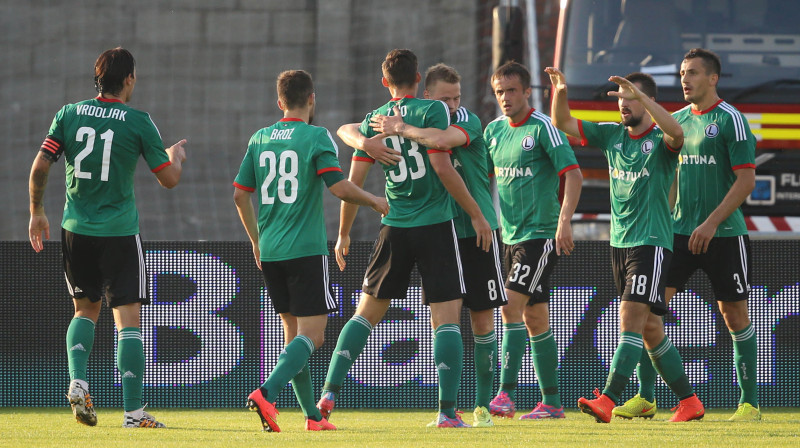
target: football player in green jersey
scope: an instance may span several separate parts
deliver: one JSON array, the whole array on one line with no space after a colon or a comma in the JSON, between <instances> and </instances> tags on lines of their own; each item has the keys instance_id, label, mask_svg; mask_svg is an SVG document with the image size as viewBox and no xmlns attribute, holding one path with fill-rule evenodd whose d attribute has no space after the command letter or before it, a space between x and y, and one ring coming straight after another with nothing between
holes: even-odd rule
<instances>
[{"instance_id":1,"label":"football player in green jersey","mask_svg":"<svg viewBox=\"0 0 800 448\"><path fill-rule=\"evenodd\" d=\"M504 263L507 275L505 286L509 304L502 308L503 328L501 384L499 392L489 406L493 415L512 418L516 410L514 402L519 372L526 349L530 342L533 363L543 400L526 418L565 418L558 387L558 352L549 321L550 277L560 254L569 255L574 248L570 221L578 202L582 183L582 176L573 151L563 133L554 127L548 117L530 106L531 77L527 68L517 62L509 62L498 68L491 78L492 88L503 114L485 127L484 136L495 172L500 203L502 235L505 245ZM564 202L559 205L558 192L562 175L564 179Z\"/></svg>"},{"instance_id":2,"label":"football player in green jersey","mask_svg":"<svg viewBox=\"0 0 800 448\"><path fill-rule=\"evenodd\" d=\"M96 425L97 418L86 380L86 372L103 297L112 309L118 334L117 363L122 382L124 412L123 427L165 427L144 410L142 403L143 377L145 362L140 325L141 305L149 303L146 271L139 233L138 214L134 197L133 180L138 158L142 155L162 186L172 188L179 183L185 158L184 139L165 150L159 133L148 114L128 107L136 81L135 61L130 52L120 47L102 52L95 64L95 85L99 94L96 98L64 106L56 115L32 167L29 181L30 209L29 237L35 252L43 250L42 235L49 240L49 224L42 201L51 165L64 155L66 168L66 200L62 223L62 247L65 275L75 311L66 336L71 384L67 395L77 422L92 426Z\"/></svg>"},{"instance_id":3,"label":"football player in green jersey","mask_svg":"<svg viewBox=\"0 0 800 448\"><path fill-rule=\"evenodd\" d=\"M434 334L433 351L439 377L439 406L438 427L468 427L454 411L463 363L463 347L459 323L463 296L465 292L453 219L455 215L453 197L469 216L476 233L476 244L487 252L492 241L491 229L481 210L450 161L450 152L427 147L398 136L388 136L385 141L401 151L402 159L395 165L385 165L386 189L391 211L382 221L382 225L365 277L362 296L355 314L342 330L334 351L319 406L324 415L330 414L347 372L363 349L373 327L379 323L388 309L391 299L405 298L412 268L416 265L422 278L423 295L430 306ZM392 96L392 100L366 117L359 130L367 138L377 134L370 126L370 116L377 114L388 115L396 105L407 121L419 127L434 127L445 129L450 125L447 106L441 102L415 98L421 77L417 68L417 58L410 50L390 50L382 65L383 83ZM349 233L358 208L343 202L336 254L340 268L344 269L349 246ZM361 150L355 152L349 178L358 185L362 185L374 160ZM348 143L346 135L339 134Z\"/></svg>"},{"instance_id":4,"label":"football player in green jersey","mask_svg":"<svg viewBox=\"0 0 800 448\"><path fill-rule=\"evenodd\" d=\"M323 342L328 313L337 310L337 305L330 292L327 241L322 200L324 183L335 196L345 201L369 206L383 215L389 212L387 201L364 191L344 178L337 158L338 149L327 129L311 125L315 108L314 86L311 76L301 69L281 72L277 79L278 105L285 117L273 125L257 131L251 138L235 182L234 199L241 221L251 242L256 264L261 270L275 312L279 314L284 328L285 345L274 368L264 383L248 396L248 406L259 413L264 430L279 432L274 402L289 380L306 418L306 430L336 430L316 409L308 358ZM251 194L257 190L258 218L251 201Z\"/></svg>"},{"instance_id":5,"label":"football player in green jersey","mask_svg":"<svg viewBox=\"0 0 800 448\"><path fill-rule=\"evenodd\" d=\"M495 366L497 362L497 343L494 327L494 310L507 303L500 265L497 235L498 224L490 190L490 175L488 167L488 154L483 138L482 127L478 117L461 105L461 77L455 69L440 63L428 68L425 77L424 98L442 101L448 106L452 124L445 130L434 128L420 128L404 122L399 109L395 108L393 115L373 114L371 127L381 135L369 139L382 141L386 135L396 135L415 140L426 147L453 151L452 156L453 165L464 180L470 193L480 206L485 217L494 231L491 249L487 252L476 246L476 235L468 216L459 206L455 220L459 248L467 291L464 297L464 306L469 309L474 340L474 365L477 381L473 427L489 427L494 425L489 410Z\"/></svg>"},{"instance_id":6,"label":"football player in green jersey","mask_svg":"<svg viewBox=\"0 0 800 448\"><path fill-rule=\"evenodd\" d=\"M748 297L751 287L751 251L746 224L740 206L755 187L755 154L756 140L744 115L731 105L719 98L717 91L721 68L719 57L711 51L697 48L689 51L682 62L680 71L684 97L690 105L673 114L684 130L686 141L679 163L677 179L677 196L674 213L675 227L675 257L667 276L666 296L669 300L678 291L683 291L687 280L696 269L704 270L711 282L717 303L733 341L735 370L741 392L737 410L730 421L761 420L757 391L757 354L756 333L748 314ZM647 328L658 326L659 322L652 322Z\"/></svg>"},{"instance_id":7,"label":"football player in green jersey","mask_svg":"<svg viewBox=\"0 0 800 448\"><path fill-rule=\"evenodd\" d=\"M614 407L643 353L643 345L649 357L643 363L650 367L652 360L664 380L681 401L670 421L685 421L702 418L704 409L687 378L679 353L666 336L662 326L650 333L643 332L650 315L656 320L667 311L664 296L664 274L670 263L672 245L672 226L668 197L684 136L681 126L666 110L655 102L657 87L651 75L635 72L624 77L613 76L608 79L619 85L618 91L608 92L609 96L617 97L622 123L594 123L573 118L569 109L565 76L557 68L549 67L545 70L550 77L554 92L552 111L553 124L563 131L580 139L582 144L600 148L608 160L610 176L612 269L620 300L620 337L603 394L592 400L581 398L578 404L582 411L591 414L600 422L608 422L613 414L625 418L640 417L651 418L657 413L653 387L640 389L639 394L623 406Z\"/></svg>"}]
</instances>

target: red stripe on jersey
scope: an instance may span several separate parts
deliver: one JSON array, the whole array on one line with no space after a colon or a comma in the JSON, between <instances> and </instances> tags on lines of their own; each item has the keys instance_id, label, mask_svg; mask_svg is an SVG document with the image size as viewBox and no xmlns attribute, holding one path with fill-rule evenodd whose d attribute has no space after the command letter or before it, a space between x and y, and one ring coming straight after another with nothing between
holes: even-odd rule
<instances>
[{"instance_id":1,"label":"red stripe on jersey","mask_svg":"<svg viewBox=\"0 0 800 448\"><path fill-rule=\"evenodd\" d=\"M672 148L664 139L664 142L668 150L674 153L679 153L681 150L683 145L682 145L678 148Z\"/></svg>"},{"instance_id":2,"label":"red stripe on jersey","mask_svg":"<svg viewBox=\"0 0 800 448\"><path fill-rule=\"evenodd\" d=\"M95 99L102 102L110 102L123 103L122 101L118 99L106 98L99 96L95 98Z\"/></svg>"},{"instance_id":3,"label":"red stripe on jersey","mask_svg":"<svg viewBox=\"0 0 800 448\"><path fill-rule=\"evenodd\" d=\"M535 110L534 108L531 108L528 112L524 119L519 122L515 123L511 123L509 122L510 127L519 127L527 123L527 122L530 118L532 114ZM510 117L509 120L510 122Z\"/></svg>"},{"instance_id":4,"label":"red stripe on jersey","mask_svg":"<svg viewBox=\"0 0 800 448\"><path fill-rule=\"evenodd\" d=\"M741 169L745 169L749 168L754 169L756 168L756 165L751 163L746 163L748 164L737 165L732 167L732 171L738 170Z\"/></svg>"},{"instance_id":5,"label":"red stripe on jersey","mask_svg":"<svg viewBox=\"0 0 800 448\"><path fill-rule=\"evenodd\" d=\"M707 109L702 111L698 111L693 108L690 109L693 114L696 115L703 115L709 112L718 106L723 100L721 99L717 101L717 102Z\"/></svg>"},{"instance_id":6,"label":"red stripe on jersey","mask_svg":"<svg viewBox=\"0 0 800 448\"><path fill-rule=\"evenodd\" d=\"M656 125L654 121L648 129L641 133L642 134L634 135L629 132L629 134L630 138L636 140L642 138L648 134Z\"/></svg>"},{"instance_id":7,"label":"red stripe on jersey","mask_svg":"<svg viewBox=\"0 0 800 448\"><path fill-rule=\"evenodd\" d=\"M569 171L580 168L578 164L574 164L566 167L559 172L558 175L559 176L560 176Z\"/></svg>"},{"instance_id":8,"label":"red stripe on jersey","mask_svg":"<svg viewBox=\"0 0 800 448\"><path fill-rule=\"evenodd\" d=\"M168 166L169 166L173 163L170 161L168 161L151 170L153 173L157 173L162 170Z\"/></svg>"},{"instance_id":9,"label":"red stripe on jersey","mask_svg":"<svg viewBox=\"0 0 800 448\"><path fill-rule=\"evenodd\" d=\"M495 176L495 173L493 172L489 172L488 174L488 178L489 176L490 178Z\"/></svg>"},{"instance_id":10,"label":"red stripe on jersey","mask_svg":"<svg viewBox=\"0 0 800 448\"><path fill-rule=\"evenodd\" d=\"M469 146L470 142L470 140L468 132L461 127L457 125L453 124L451 126L459 130L464 134L466 138L466 143L462 146L465 147Z\"/></svg>"},{"instance_id":11,"label":"red stripe on jersey","mask_svg":"<svg viewBox=\"0 0 800 448\"><path fill-rule=\"evenodd\" d=\"M588 140L585 135L584 133L583 126L583 120L577 120L580 137L580 142L581 146L585 146L588 144Z\"/></svg>"},{"instance_id":12,"label":"red stripe on jersey","mask_svg":"<svg viewBox=\"0 0 800 448\"><path fill-rule=\"evenodd\" d=\"M358 156L354 156L352 159L352 161L358 161L367 162L373 164L375 163L375 160L370 157Z\"/></svg>"},{"instance_id":13,"label":"red stripe on jersey","mask_svg":"<svg viewBox=\"0 0 800 448\"><path fill-rule=\"evenodd\" d=\"M233 182L233 186L237 188L251 193L255 191L255 188L247 187L237 183L238 182Z\"/></svg>"},{"instance_id":14,"label":"red stripe on jersey","mask_svg":"<svg viewBox=\"0 0 800 448\"><path fill-rule=\"evenodd\" d=\"M428 149L427 152L428 154L435 153L445 153L452 154L452 151L449 149L445 150L435 149Z\"/></svg>"},{"instance_id":15,"label":"red stripe on jersey","mask_svg":"<svg viewBox=\"0 0 800 448\"><path fill-rule=\"evenodd\" d=\"M775 227L777 231L792 231L792 229L789 225L787 221L786 222L785 217L770 217L770 220Z\"/></svg>"},{"instance_id":16,"label":"red stripe on jersey","mask_svg":"<svg viewBox=\"0 0 800 448\"><path fill-rule=\"evenodd\" d=\"M303 121L302 119L298 118L283 118L278 121L280 122L299 122Z\"/></svg>"},{"instance_id":17,"label":"red stripe on jersey","mask_svg":"<svg viewBox=\"0 0 800 448\"><path fill-rule=\"evenodd\" d=\"M335 171L342 172L342 169L339 167L329 167L327 168L321 169L317 171L317 175L320 175L327 172Z\"/></svg>"}]
</instances>

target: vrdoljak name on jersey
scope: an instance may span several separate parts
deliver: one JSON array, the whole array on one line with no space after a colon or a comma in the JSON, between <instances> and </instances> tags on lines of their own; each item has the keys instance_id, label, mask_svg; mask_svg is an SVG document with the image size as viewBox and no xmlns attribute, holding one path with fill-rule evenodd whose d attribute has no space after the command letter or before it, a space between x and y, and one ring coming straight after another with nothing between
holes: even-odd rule
<instances>
[{"instance_id":1,"label":"vrdoljak name on jersey","mask_svg":"<svg viewBox=\"0 0 800 448\"><path fill-rule=\"evenodd\" d=\"M83 105L78 105L76 109L76 114L90 116L100 118L113 118L124 122L127 111L114 108L104 108L85 104Z\"/></svg>"}]
</instances>

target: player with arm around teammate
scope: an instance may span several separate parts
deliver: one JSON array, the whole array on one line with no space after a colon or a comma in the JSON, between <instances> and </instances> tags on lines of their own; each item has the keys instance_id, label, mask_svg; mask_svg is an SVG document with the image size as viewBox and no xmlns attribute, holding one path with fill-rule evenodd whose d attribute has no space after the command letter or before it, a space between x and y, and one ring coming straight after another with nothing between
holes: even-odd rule
<instances>
[{"instance_id":1,"label":"player with arm around teammate","mask_svg":"<svg viewBox=\"0 0 800 448\"><path fill-rule=\"evenodd\" d=\"M336 430L316 409L308 359L323 343L328 313L338 309L329 286L327 240L322 199L323 184L341 200L369 206L382 215L388 213L387 201L366 192L344 179L337 157L338 149L329 132L324 128L311 125L315 107L314 85L310 75L301 69L281 72L277 79L278 105L285 117L273 125L258 131L252 136L235 182L234 199L240 218L251 243L256 263L261 270L274 310L280 315L286 344L275 366L265 382L248 396L248 408L258 412L264 431L280 432L274 401L290 380L306 419L305 430ZM251 194L257 190L258 218L252 205Z\"/></svg>"},{"instance_id":2,"label":"player with arm around teammate","mask_svg":"<svg viewBox=\"0 0 800 448\"><path fill-rule=\"evenodd\" d=\"M160 428L166 426L144 411L142 398L145 361L140 324L140 307L149 303L146 271L139 233L139 223L133 187L135 169L141 154L163 187L172 188L179 183L185 158L184 139L165 150L159 132L148 114L128 106L136 83L135 60L129 51L119 47L101 53L95 64L95 86L99 96L92 99L66 105L57 113L32 167L29 181L30 209L29 238L36 253L44 249L42 238L49 239L49 225L42 202L51 165L64 155L66 170L66 202L63 216L61 241L65 276L75 312L67 331L67 351L71 383L67 395L77 422L91 426L97 425L97 416L89 393L86 373L103 298L112 309L118 335L117 360L123 391L123 427Z\"/></svg>"},{"instance_id":3,"label":"player with arm around teammate","mask_svg":"<svg viewBox=\"0 0 800 448\"><path fill-rule=\"evenodd\" d=\"M484 134L496 180L500 202L502 237L505 245L504 262L506 272L505 289L510 303L502 308L503 327L500 390L489 406L493 415L512 418L516 411L514 400L523 357L530 342L532 359L543 400L524 419L565 418L558 387L558 352L549 321L550 277L560 254L569 255L574 248L570 221L578 202L582 184L582 177L573 151L563 133L554 127L548 117L530 107L531 77L527 68L517 62L509 62L498 68L491 77L491 85L503 115L487 125ZM561 205L558 199L559 182L564 177L564 199Z\"/></svg>"},{"instance_id":4,"label":"player with arm around teammate","mask_svg":"<svg viewBox=\"0 0 800 448\"><path fill-rule=\"evenodd\" d=\"M598 422L609 422L613 414L627 419L635 416L614 407L643 353L643 347L658 369L663 379L681 401L670 421L686 421L703 418L704 409L687 378L679 353L666 336L663 329L643 336L644 325L651 316L658 319L665 313L664 282L672 253L672 227L668 196L684 137L681 127L668 112L655 102L657 91L653 77L643 73L632 73L625 77L612 76L609 80L619 85L619 90L608 94L617 97L622 123L594 123L577 119L571 116L567 100L567 87L564 74L551 66L546 69L554 88L552 120L558 128L603 151L609 165L612 220L611 225L612 267L620 300L620 337L603 393L595 392L598 398L591 400L580 398L577 406L584 412L593 415ZM638 398L644 401L640 417L652 417L657 410L653 393L640 390Z\"/></svg>"},{"instance_id":5,"label":"player with arm around teammate","mask_svg":"<svg viewBox=\"0 0 800 448\"><path fill-rule=\"evenodd\" d=\"M325 416L332 411L346 374L364 348L372 330L382 319L389 307L391 299L405 298L412 268L416 265L422 278L423 295L430 308L434 333L433 352L439 379L439 406L438 427L468 427L454 411L463 363L463 348L460 327L460 315L464 286L453 219L455 215L453 197L469 216L477 235L476 242L483 250L488 250L491 243L491 228L450 161L450 152L425 147L414 141L392 136L385 140L402 153L402 160L395 165L384 165L387 198L391 207L390 214L385 216L365 275L361 298L355 314L341 331L318 406ZM366 117L359 130L366 137L377 135L370 127L370 117L376 113L387 115L396 105L406 120L420 127L435 127L445 130L450 124L447 106L438 101L415 98L420 80L416 57L410 50L398 49L389 52L382 65L383 84L392 96L392 100ZM350 242L349 233L358 208L343 203L336 253L339 266L343 269ZM351 165L350 180L361 186L374 160L364 152L357 151Z\"/></svg>"},{"instance_id":6,"label":"player with arm around teammate","mask_svg":"<svg viewBox=\"0 0 800 448\"><path fill-rule=\"evenodd\" d=\"M494 329L494 311L507 303L500 266L497 233L498 225L490 191L488 155L484 141L482 127L478 117L460 104L461 98L460 76L454 68L440 63L426 70L424 98L442 101L449 107L451 125L447 129L429 128L419 128L404 122L399 110L395 108L392 115L375 114L371 118L371 127L384 135L399 135L407 139L412 139L427 147L445 150L452 149L451 157L455 168L463 179L470 193L480 206L483 214L493 230L491 249L487 252L476 246L476 235L469 216L459 206L455 220L459 249L467 291L464 297L464 306L469 309L474 340L474 367L477 380L473 427L489 427L494 425L489 410L497 356L497 341Z\"/></svg>"}]
</instances>

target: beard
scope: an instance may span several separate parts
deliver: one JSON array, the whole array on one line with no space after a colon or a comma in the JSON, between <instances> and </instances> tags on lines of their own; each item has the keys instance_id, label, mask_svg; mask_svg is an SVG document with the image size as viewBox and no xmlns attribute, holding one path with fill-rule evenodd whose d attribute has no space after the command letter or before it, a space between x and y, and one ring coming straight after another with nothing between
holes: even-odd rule
<instances>
[{"instance_id":1,"label":"beard","mask_svg":"<svg viewBox=\"0 0 800 448\"><path fill-rule=\"evenodd\" d=\"M631 127L632 128L637 126L642 122L643 116L643 115L638 116L630 115L627 119L625 118L622 119L622 124L627 127Z\"/></svg>"}]
</instances>

